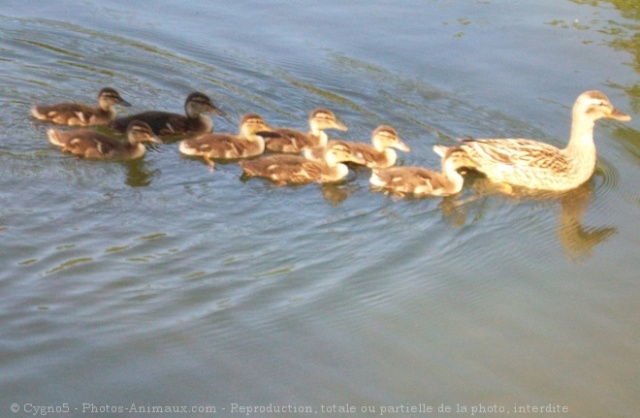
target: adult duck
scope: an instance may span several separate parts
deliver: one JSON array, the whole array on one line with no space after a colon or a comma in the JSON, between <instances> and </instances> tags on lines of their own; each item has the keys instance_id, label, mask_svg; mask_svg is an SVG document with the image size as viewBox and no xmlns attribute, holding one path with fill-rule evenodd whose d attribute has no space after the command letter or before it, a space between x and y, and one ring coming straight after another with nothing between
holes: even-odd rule
<instances>
[{"instance_id":1,"label":"adult duck","mask_svg":"<svg viewBox=\"0 0 640 418\"><path fill-rule=\"evenodd\" d=\"M603 117L627 122L631 120L630 116L615 109L605 94L598 91L586 91L578 97L573 107L570 139L566 147L560 149L545 143L529 139L477 139L465 140L458 146L465 154L470 166L481 172L492 182L519 186L531 189L562 192L575 188L589 180L595 171L597 155L593 137L595 122ZM445 154L447 147L438 146L433 149L440 155Z\"/></svg>"}]
</instances>

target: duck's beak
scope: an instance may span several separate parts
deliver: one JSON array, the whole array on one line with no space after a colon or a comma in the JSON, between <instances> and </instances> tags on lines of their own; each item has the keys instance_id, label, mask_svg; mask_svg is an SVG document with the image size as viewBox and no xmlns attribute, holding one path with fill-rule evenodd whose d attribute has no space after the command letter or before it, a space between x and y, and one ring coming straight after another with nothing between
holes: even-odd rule
<instances>
[{"instance_id":1,"label":"duck's beak","mask_svg":"<svg viewBox=\"0 0 640 418\"><path fill-rule=\"evenodd\" d=\"M397 138L397 140L393 147L401 151L408 152L409 152L411 151L410 147L399 138Z\"/></svg>"},{"instance_id":2,"label":"duck's beak","mask_svg":"<svg viewBox=\"0 0 640 418\"><path fill-rule=\"evenodd\" d=\"M331 127L331 129L335 129L341 131L348 131L348 129L345 125L340 122L336 120L337 121L334 121Z\"/></svg>"},{"instance_id":3,"label":"duck's beak","mask_svg":"<svg viewBox=\"0 0 640 418\"><path fill-rule=\"evenodd\" d=\"M611 113L608 117L617 120L625 122L631 121L631 116L616 109L613 109Z\"/></svg>"},{"instance_id":4,"label":"duck's beak","mask_svg":"<svg viewBox=\"0 0 640 418\"><path fill-rule=\"evenodd\" d=\"M131 104L127 101L121 98L120 99L120 100L118 104L123 106L126 107L131 107Z\"/></svg>"},{"instance_id":5,"label":"duck's beak","mask_svg":"<svg viewBox=\"0 0 640 418\"><path fill-rule=\"evenodd\" d=\"M211 106L208 111L210 114L222 116L226 116L226 112L225 112L217 107L215 106Z\"/></svg>"},{"instance_id":6,"label":"duck's beak","mask_svg":"<svg viewBox=\"0 0 640 418\"><path fill-rule=\"evenodd\" d=\"M163 141L155 135L151 134L147 136L147 141L159 144L163 144Z\"/></svg>"}]
</instances>

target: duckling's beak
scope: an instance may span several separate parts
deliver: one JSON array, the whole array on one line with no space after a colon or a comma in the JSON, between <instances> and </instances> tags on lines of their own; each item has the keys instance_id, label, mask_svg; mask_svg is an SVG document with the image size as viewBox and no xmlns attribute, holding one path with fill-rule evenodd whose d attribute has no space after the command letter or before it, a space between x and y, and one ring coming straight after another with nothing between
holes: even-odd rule
<instances>
[{"instance_id":1,"label":"duckling's beak","mask_svg":"<svg viewBox=\"0 0 640 418\"><path fill-rule=\"evenodd\" d=\"M335 129L341 131L348 131L348 128L343 124L336 120L332 123L331 129Z\"/></svg>"},{"instance_id":2,"label":"duckling's beak","mask_svg":"<svg viewBox=\"0 0 640 418\"><path fill-rule=\"evenodd\" d=\"M211 106L208 110L209 113L214 115L225 116L226 116L226 112L220 109L215 106Z\"/></svg>"},{"instance_id":3,"label":"duckling's beak","mask_svg":"<svg viewBox=\"0 0 640 418\"><path fill-rule=\"evenodd\" d=\"M131 107L131 104L127 101L121 98L120 99L120 100L118 104L123 106L126 107Z\"/></svg>"},{"instance_id":4,"label":"duckling's beak","mask_svg":"<svg viewBox=\"0 0 640 418\"><path fill-rule=\"evenodd\" d=\"M163 144L163 141L155 135L153 134L149 134L148 136L147 134L146 140L149 142L151 142L159 144Z\"/></svg>"},{"instance_id":5,"label":"duckling's beak","mask_svg":"<svg viewBox=\"0 0 640 418\"><path fill-rule=\"evenodd\" d=\"M410 147L399 138L397 138L397 140L393 147L401 151L408 152L409 152L411 151Z\"/></svg>"},{"instance_id":6,"label":"duckling's beak","mask_svg":"<svg viewBox=\"0 0 640 418\"><path fill-rule=\"evenodd\" d=\"M612 109L612 110L611 114L607 117L613 119L626 122L631 121L631 116L616 109Z\"/></svg>"}]
</instances>

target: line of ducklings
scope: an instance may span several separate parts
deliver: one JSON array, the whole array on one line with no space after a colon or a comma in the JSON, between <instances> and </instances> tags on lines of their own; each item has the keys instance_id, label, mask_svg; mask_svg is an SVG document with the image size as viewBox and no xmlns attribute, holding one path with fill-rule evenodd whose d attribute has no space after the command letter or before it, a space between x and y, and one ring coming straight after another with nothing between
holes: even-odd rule
<instances>
[{"instance_id":1,"label":"line of ducklings","mask_svg":"<svg viewBox=\"0 0 640 418\"><path fill-rule=\"evenodd\" d=\"M571 133L568 145L561 149L545 143L528 139L467 139L452 147L434 145L434 151L441 156L441 173L422 167L395 166L397 155L394 149L411 151L391 126L381 125L373 131L370 144L329 139L324 130L346 131L347 127L329 110L322 108L314 110L309 117L309 133L289 128L272 128L257 114L245 114L241 120L238 134L213 133L213 124L207 114L226 115L204 94L194 91L185 101L185 115L158 111L151 111L118 118L112 106L129 104L113 88L104 88L98 93L98 107L75 103L65 103L32 107L31 114L37 119L62 125L81 126L106 125L117 131L126 133L127 141L122 141L90 129L67 131L48 129L48 137L52 144L73 155L89 158L133 159L142 157L146 151L143 142L163 143L157 136L190 136L179 143L179 152L185 156L200 157L213 169L215 159L237 160L245 175L266 178L279 184L294 184L340 182L348 176L347 162L369 167L372 171L369 183L374 187L401 195L410 194L418 196L444 196L459 193L465 180L458 170L471 169L484 175L490 181L501 185L523 187L529 189L561 192L575 188L589 180L595 171L597 156L593 135L594 123L602 117L630 122L630 116L615 109L605 95L598 91L588 91L581 94L573 105ZM266 150L273 154L263 156Z\"/></svg>"}]
</instances>

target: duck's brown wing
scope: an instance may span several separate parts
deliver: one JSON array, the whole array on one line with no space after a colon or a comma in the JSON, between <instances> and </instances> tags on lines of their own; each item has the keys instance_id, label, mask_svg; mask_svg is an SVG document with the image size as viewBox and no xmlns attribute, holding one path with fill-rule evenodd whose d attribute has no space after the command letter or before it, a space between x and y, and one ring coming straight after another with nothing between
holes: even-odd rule
<instances>
[{"instance_id":1,"label":"duck's brown wing","mask_svg":"<svg viewBox=\"0 0 640 418\"><path fill-rule=\"evenodd\" d=\"M561 154L559 149L551 145L537 141L525 139L478 139L476 140L464 140L463 145L460 147L467 153L471 159L479 165L479 170L482 171L483 166L501 164L528 169L532 168L559 172L566 171L568 166L568 160Z\"/></svg>"}]
</instances>

